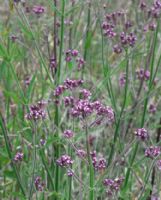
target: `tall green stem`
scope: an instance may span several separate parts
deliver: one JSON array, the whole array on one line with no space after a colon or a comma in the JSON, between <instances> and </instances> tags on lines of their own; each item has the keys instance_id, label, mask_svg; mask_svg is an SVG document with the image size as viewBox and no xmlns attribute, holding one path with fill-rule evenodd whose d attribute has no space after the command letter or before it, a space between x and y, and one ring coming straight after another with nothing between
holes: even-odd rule
<instances>
[{"instance_id":1,"label":"tall green stem","mask_svg":"<svg viewBox=\"0 0 161 200\"><path fill-rule=\"evenodd\" d=\"M61 25L60 42L59 57L58 70L57 68L56 79L56 85L58 85L60 81L61 70L62 60L63 43L64 35L64 22L65 6L65 0L62 0L61 3L62 3L61 6ZM55 111L55 124L57 128L57 131L55 136L58 138L59 138L58 128L59 124L59 110L57 105L56 104ZM55 178L55 189L58 194L59 191L59 167L60 166L56 165ZM59 144L55 147L55 158L56 160L59 156L60 154L60 149Z\"/></svg>"},{"instance_id":2,"label":"tall green stem","mask_svg":"<svg viewBox=\"0 0 161 200\"><path fill-rule=\"evenodd\" d=\"M33 166L32 173L32 177L30 185L29 196L29 200L32 200L32 196L33 192L32 194L34 183L35 170L36 166L36 143L37 129L37 125L35 121L34 126L33 141L34 154L33 155Z\"/></svg>"},{"instance_id":3,"label":"tall green stem","mask_svg":"<svg viewBox=\"0 0 161 200\"><path fill-rule=\"evenodd\" d=\"M89 196L89 200L94 200L94 169L91 158L90 153L90 148L88 136L88 128L86 123L85 127L86 131L86 145L88 160L89 165L90 177L90 189Z\"/></svg>"}]
</instances>

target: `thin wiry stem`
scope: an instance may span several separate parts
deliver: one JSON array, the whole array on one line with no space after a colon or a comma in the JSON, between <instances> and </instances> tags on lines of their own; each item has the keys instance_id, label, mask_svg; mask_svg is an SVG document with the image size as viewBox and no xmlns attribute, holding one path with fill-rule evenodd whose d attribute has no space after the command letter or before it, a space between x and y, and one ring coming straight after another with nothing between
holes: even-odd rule
<instances>
[{"instance_id":1,"label":"thin wiry stem","mask_svg":"<svg viewBox=\"0 0 161 200\"><path fill-rule=\"evenodd\" d=\"M29 192L29 200L32 200L32 197L33 193L32 193L34 185L35 172L36 166L36 144L37 130L37 125L35 121L34 126L33 141L34 154L33 155L33 161L32 165L33 165L32 171L32 175L31 180Z\"/></svg>"},{"instance_id":2,"label":"thin wiry stem","mask_svg":"<svg viewBox=\"0 0 161 200\"><path fill-rule=\"evenodd\" d=\"M56 85L58 85L60 80L61 71L62 59L63 44L64 38L64 20L65 6L65 2L67 1L63 0L61 2L61 14L62 12L61 19L61 25L60 42L59 57L58 70L57 68L56 79ZM60 176L59 171L59 167L60 166L56 165L55 176L55 189L58 194L59 188L59 181L60 183L59 176ZM59 126L59 110L57 104L55 107L55 123L56 127L60 127ZM55 159L57 159L59 157L60 153L60 149L59 144L55 147ZM58 128L57 129L55 136L58 138L59 138Z\"/></svg>"},{"instance_id":3,"label":"thin wiry stem","mask_svg":"<svg viewBox=\"0 0 161 200\"><path fill-rule=\"evenodd\" d=\"M86 138L86 144L87 154L89 166L90 180L90 187L89 196L89 200L94 200L94 168L92 162L92 160L90 154L90 147L89 140L88 135L89 137L88 132L88 127L86 121L85 124Z\"/></svg>"}]
</instances>

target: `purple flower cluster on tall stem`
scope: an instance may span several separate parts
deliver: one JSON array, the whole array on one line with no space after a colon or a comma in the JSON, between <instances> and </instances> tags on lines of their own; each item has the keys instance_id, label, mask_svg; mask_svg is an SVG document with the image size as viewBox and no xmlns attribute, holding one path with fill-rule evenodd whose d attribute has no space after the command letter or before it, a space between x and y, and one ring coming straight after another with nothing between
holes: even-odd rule
<instances>
[{"instance_id":1,"label":"purple flower cluster on tall stem","mask_svg":"<svg viewBox=\"0 0 161 200\"><path fill-rule=\"evenodd\" d=\"M77 67L79 71L84 65L85 64L85 60L79 55L79 51L75 49L68 49L65 53L66 57L65 55L65 61L67 62L71 62L73 58L77 63Z\"/></svg>"},{"instance_id":2,"label":"purple flower cluster on tall stem","mask_svg":"<svg viewBox=\"0 0 161 200\"><path fill-rule=\"evenodd\" d=\"M148 147L145 151L145 156L151 158L153 158L159 156L161 153L161 148L158 146L150 146L152 147Z\"/></svg>"},{"instance_id":3,"label":"purple flower cluster on tall stem","mask_svg":"<svg viewBox=\"0 0 161 200\"><path fill-rule=\"evenodd\" d=\"M135 135L141 140L144 141L148 139L149 138L148 131L144 128L140 128L135 131Z\"/></svg>"},{"instance_id":4,"label":"purple flower cluster on tall stem","mask_svg":"<svg viewBox=\"0 0 161 200\"><path fill-rule=\"evenodd\" d=\"M157 110L157 108L155 104L153 103L152 102L149 106L149 113L155 114Z\"/></svg>"},{"instance_id":5,"label":"purple flower cluster on tall stem","mask_svg":"<svg viewBox=\"0 0 161 200\"><path fill-rule=\"evenodd\" d=\"M69 130L66 130L63 132L63 136L68 139L72 138L74 135L73 131Z\"/></svg>"},{"instance_id":6,"label":"purple flower cluster on tall stem","mask_svg":"<svg viewBox=\"0 0 161 200\"><path fill-rule=\"evenodd\" d=\"M24 154L21 152L17 152L15 156L14 157L14 161L17 162L21 162L23 160Z\"/></svg>"},{"instance_id":7,"label":"purple flower cluster on tall stem","mask_svg":"<svg viewBox=\"0 0 161 200\"><path fill-rule=\"evenodd\" d=\"M56 161L57 165L59 165L61 167L68 167L73 164L74 161L73 161L69 155L63 155Z\"/></svg>"},{"instance_id":8,"label":"purple flower cluster on tall stem","mask_svg":"<svg viewBox=\"0 0 161 200\"><path fill-rule=\"evenodd\" d=\"M110 179L104 179L103 183L104 185L104 187L105 185L107 189L107 193L110 197L111 196L116 192L118 192L124 180L124 177L118 177L120 178Z\"/></svg>"},{"instance_id":9,"label":"purple flower cluster on tall stem","mask_svg":"<svg viewBox=\"0 0 161 200\"><path fill-rule=\"evenodd\" d=\"M45 8L43 6L39 5L35 5L32 10L35 14L39 15L44 13L45 12Z\"/></svg>"},{"instance_id":10,"label":"purple flower cluster on tall stem","mask_svg":"<svg viewBox=\"0 0 161 200\"><path fill-rule=\"evenodd\" d=\"M142 68L138 69L136 71L137 78L140 80L147 80L145 81L149 80L150 76L150 71L146 69L146 70Z\"/></svg>"},{"instance_id":11,"label":"purple flower cluster on tall stem","mask_svg":"<svg viewBox=\"0 0 161 200\"><path fill-rule=\"evenodd\" d=\"M83 84L83 80L79 79L78 80L72 79L66 79L62 85L58 85L54 91L54 98L55 98L54 100L56 104L59 104L60 103L60 99L59 97L65 93L67 91L71 91L79 87ZM64 98L64 102L65 106L69 106L69 105L73 104L74 100L74 99L71 95L70 97L66 97Z\"/></svg>"},{"instance_id":12,"label":"purple flower cluster on tall stem","mask_svg":"<svg viewBox=\"0 0 161 200\"><path fill-rule=\"evenodd\" d=\"M106 159L102 157L102 156L98 158L96 154L96 151L94 151L90 153L92 159L92 163L95 170L98 171L102 171L106 169L107 165Z\"/></svg>"},{"instance_id":13,"label":"purple flower cluster on tall stem","mask_svg":"<svg viewBox=\"0 0 161 200\"><path fill-rule=\"evenodd\" d=\"M27 114L26 115L26 119L30 120L34 120L45 119L46 117L45 107L46 103L45 101L39 101L37 104L31 105L29 109L29 113Z\"/></svg>"},{"instance_id":14,"label":"purple flower cluster on tall stem","mask_svg":"<svg viewBox=\"0 0 161 200\"><path fill-rule=\"evenodd\" d=\"M128 30L132 27L132 24L130 20L125 21L124 19L125 13L126 12L122 12L118 11L119 12L114 12L110 14L105 15L105 20L102 24L102 28L104 32L104 35L111 39L118 41L116 42L118 43L113 46L113 51L118 54L122 53L123 49L129 47L127 46L134 47L136 42L137 38L134 32ZM118 25L119 27L121 23L123 31L122 32L118 32L117 29Z\"/></svg>"},{"instance_id":15,"label":"purple flower cluster on tall stem","mask_svg":"<svg viewBox=\"0 0 161 200\"><path fill-rule=\"evenodd\" d=\"M37 176L34 181L35 185L37 191L43 191L45 186L45 183L43 182L41 177L39 176Z\"/></svg>"}]
</instances>

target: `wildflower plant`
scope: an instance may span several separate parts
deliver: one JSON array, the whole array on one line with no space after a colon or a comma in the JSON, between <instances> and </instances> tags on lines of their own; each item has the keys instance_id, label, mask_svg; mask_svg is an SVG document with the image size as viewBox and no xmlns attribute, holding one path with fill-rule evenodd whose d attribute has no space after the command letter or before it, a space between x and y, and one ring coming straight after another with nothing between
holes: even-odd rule
<instances>
[{"instance_id":1,"label":"wildflower plant","mask_svg":"<svg viewBox=\"0 0 161 200\"><path fill-rule=\"evenodd\" d=\"M0 14L0 126L0 199L19 199L70 200L81 199L85 200L118 199L126 200L131 199L145 200L154 199L160 199L161 153L161 117L160 106L161 44L161 29L160 25L161 9L161 0L120 1L90 0L52 0L26 1L22 0L6 1L1 1Z\"/></svg>"}]
</instances>

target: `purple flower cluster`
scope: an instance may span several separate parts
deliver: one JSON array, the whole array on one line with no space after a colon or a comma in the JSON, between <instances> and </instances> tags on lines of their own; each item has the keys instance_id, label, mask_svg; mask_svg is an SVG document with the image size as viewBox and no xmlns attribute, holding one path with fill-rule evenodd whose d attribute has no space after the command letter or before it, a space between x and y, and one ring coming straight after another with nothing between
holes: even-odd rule
<instances>
[{"instance_id":1,"label":"purple flower cluster","mask_svg":"<svg viewBox=\"0 0 161 200\"><path fill-rule=\"evenodd\" d=\"M67 170L67 175L68 177L72 177L74 175L74 171L70 169Z\"/></svg>"},{"instance_id":2,"label":"purple flower cluster","mask_svg":"<svg viewBox=\"0 0 161 200\"><path fill-rule=\"evenodd\" d=\"M61 95L62 95L65 90L65 86L64 85L61 85L57 86L54 92L54 96L57 97Z\"/></svg>"},{"instance_id":3,"label":"purple flower cluster","mask_svg":"<svg viewBox=\"0 0 161 200\"><path fill-rule=\"evenodd\" d=\"M161 148L157 146L152 146L148 148L145 150L145 156L148 157L152 158L156 157L161 154Z\"/></svg>"},{"instance_id":4,"label":"purple flower cluster","mask_svg":"<svg viewBox=\"0 0 161 200\"><path fill-rule=\"evenodd\" d=\"M40 145L43 146L45 145L46 141L45 139L40 139Z\"/></svg>"},{"instance_id":5,"label":"purple flower cluster","mask_svg":"<svg viewBox=\"0 0 161 200\"><path fill-rule=\"evenodd\" d=\"M101 102L97 101L92 102L90 99L91 93L89 90L85 89L81 89L79 92L79 99L72 96L67 96L63 98L65 107L70 107L69 112L73 117L85 117L94 114L96 114L97 119L98 118L95 123L100 125L103 120L104 119L109 123L113 122L115 117L114 118L114 113L113 109L109 107L102 104ZM80 80L76 80L66 79L63 85L59 85L55 90L54 92L54 96L57 98L61 95L67 90L72 90L82 85L84 81Z\"/></svg>"},{"instance_id":6,"label":"purple flower cluster","mask_svg":"<svg viewBox=\"0 0 161 200\"><path fill-rule=\"evenodd\" d=\"M51 69L55 69L57 66L56 60L53 56L51 59L50 57L50 67Z\"/></svg>"},{"instance_id":7,"label":"purple flower cluster","mask_svg":"<svg viewBox=\"0 0 161 200\"><path fill-rule=\"evenodd\" d=\"M78 67L77 65L78 69L79 70L84 66L85 62L83 58L82 57L78 57L79 53L78 50L74 49L72 50L70 49L66 51L66 55L65 60L67 62L71 62L73 58L76 58L76 62L78 63Z\"/></svg>"},{"instance_id":8,"label":"purple flower cluster","mask_svg":"<svg viewBox=\"0 0 161 200\"><path fill-rule=\"evenodd\" d=\"M77 117L81 116L84 117L88 116L93 113L93 109L94 109L91 102L88 100L87 100L80 99L76 101L74 105L70 111L70 112L73 117Z\"/></svg>"},{"instance_id":9,"label":"purple flower cluster","mask_svg":"<svg viewBox=\"0 0 161 200\"><path fill-rule=\"evenodd\" d=\"M118 54L122 53L123 49L121 45L119 44L115 44L113 47L113 51L117 54Z\"/></svg>"},{"instance_id":10,"label":"purple flower cluster","mask_svg":"<svg viewBox=\"0 0 161 200\"><path fill-rule=\"evenodd\" d=\"M17 152L15 156L14 157L14 161L17 162L21 162L23 160L24 154L21 152Z\"/></svg>"},{"instance_id":11,"label":"purple flower cluster","mask_svg":"<svg viewBox=\"0 0 161 200\"><path fill-rule=\"evenodd\" d=\"M140 139L144 141L145 140L149 138L148 131L144 128L139 128L135 131L135 135Z\"/></svg>"},{"instance_id":12,"label":"purple flower cluster","mask_svg":"<svg viewBox=\"0 0 161 200\"><path fill-rule=\"evenodd\" d=\"M76 60L76 61L78 64L77 68L78 66L78 70L79 70L85 65L85 61L82 57L78 57Z\"/></svg>"},{"instance_id":13,"label":"purple flower cluster","mask_svg":"<svg viewBox=\"0 0 161 200\"><path fill-rule=\"evenodd\" d=\"M86 157L87 154L86 151L85 151L82 149L78 149L76 153L78 157L82 158Z\"/></svg>"},{"instance_id":14,"label":"purple flower cluster","mask_svg":"<svg viewBox=\"0 0 161 200\"><path fill-rule=\"evenodd\" d=\"M116 36L116 32L114 32L114 25L107 22L103 22L102 27L104 31L104 35L110 37L108 38L112 38Z\"/></svg>"},{"instance_id":15,"label":"purple flower cluster","mask_svg":"<svg viewBox=\"0 0 161 200\"><path fill-rule=\"evenodd\" d=\"M92 93L88 90L86 89L82 89L80 90L81 98L86 99L90 98L91 94Z\"/></svg>"},{"instance_id":16,"label":"purple flower cluster","mask_svg":"<svg viewBox=\"0 0 161 200\"><path fill-rule=\"evenodd\" d=\"M73 164L74 161L73 161L69 155L63 155L56 161L57 165L58 165L62 167L67 167Z\"/></svg>"},{"instance_id":17,"label":"purple flower cluster","mask_svg":"<svg viewBox=\"0 0 161 200\"><path fill-rule=\"evenodd\" d=\"M80 79L76 80L66 79L64 82L65 89L70 89L71 90L80 86L83 84L83 80Z\"/></svg>"},{"instance_id":18,"label":"purple flower cluster","mask_svg":"<svg viewBox=\"0 0 161 200\"><path fill-rule=\"evenodd\" d=\"M72 138L74 134L73 131L69 130L65 130L63 133L63 136L68 139Z\"/></svg>"},{"instance_id":19,"label":"purple flower cluster","mask_svg":"<svg viewBox=\"0 0 161 200\"><path fill-rule=\"evenodd\" d=\"M107 166L107 164L105 158L102 157L98 158L97 159L96 151L94 151L90 153L92 161L93 167L96 169L94 170L100 171L104 170Z\"/></svg>"},{"instance_id":20,"label":"purple flower cluster","mask_svg":"<svg viewBox=\"0 0 161 200\"><path fill-rule=\"evenodd\" d=\"M132 47L135 45L137 38L135 34L131 32L129 33L121 32L120 35L120 41L123 46L128 45Z\"/></svg>"},{"instance_id":21,"label":"purple flower cluster","mask_svg":"<svg viewBox=\"0 0 161 200\"><path fill-rule=\"evenodd\" d=\"M145 81L149 80L150 76L150 71L148 70L144 70L143 68L139 68L141 69L136 70L137 78L140 80L147 80Z\"/></svg>"},{"instance_id":22,"label":"purple flower cluster","mask_svg":"<svg viewBox=\"0 0 161 200\"><path fill-rule=\"evenodd\" d=\"M104 35L111 39L116 37L117 36L118 43L114 45L113 50L115 53L120 54L123 50L124 47L128 47L128 46L132 47L135 45L137 38L134 32L129 32L128 29L132 27L132 24L130 20L127 20L125 21L123 16L125 15L125 12L120 12L120 11L118 12L114 12L105 16L105 20L102 24L102 28L104 32ZM124 31L120 33L117 33L117 26L123 23L123 27L122 27Z\"/></svg>"},{"instance_id":23,"label":"purple flower cluster","mask_svg":"<svg viewBox=\"0 0 161 200\"><path fill-rule=\"evenodd\" d=\"M54 92L54 96L57 97L58 97L63 94L66 90L71 90L76 88L82 85L83 84L83 80L79 79L77 80L67 79L63 82L65 83L62 85L57 86L57 87Z\"/></svg>"},{"instance_id":24,"label":"purple flower cluster","mask_svg":"<svg viewBox=\"0 0 161 200\"><path fill-rule=\"evenodd\" d=\"M31 81L31 76L30 78L29 76L25 78L24 83L27 88L29 86Z\"/></svg>"},{"instance_id":25,"label":"purple flower cluster","mask_svg":"<svg viewBox=\"0 0 161 200\"><path fill-rule=\"evenodd\" d=\"M103 183L107 188L107 193L108 195L112 195L114 192L118 192L122 183L123 183L124 179L124 177L118 177L120 178L110 179L104 179Z\"/></svg>"},{"instance_id":26,"label":"purple flower cluster","mask_svg":"<svg viewBox=\"0 0 161 200\"><path fill-rule=\"evenodd\" d=\"M37 191L43 191L44 189L44 187L45 185L40 176L37 176L34 181L35 185Z\"/></svg>"},{"instance_id":27,"label":"purple flower cluster","mask_svg":"<svg viewBox=\"0 0 161 200\"><path fill-rule=\"evenodd\" d=\"M145 24L144 31L151 30L149 31L153 31L155 30L157 26L156 23L156 19L160 17L161 13L161 1L159 0L154 0L153 4L149 7L144 1L141 2L140 7L143 12L144 12L144 16L147 16L148 22L148 23L146 26Z\"/></svg>"},{"instance_id":28,"label":"purple flower cluster","mask_svg":"<svg viewBox=\"0 0 161 200\"><path fill-rule=\"evenodd\" d=\"M156 105L151 103L149 106L149 113L156 114L154 113L158 110L157 109Z\"/></svg>"},{"instance_id":29,"label":"purple flower cluster","mask_svg":"<svg viewBox=\"0 0 161 200\"><path fill-rule=\"evenodd\" d=\"M88 116L94 113L96 113L97 117L101 119L99 120L97 120L96 123L98 124L102 123L101 122L104 118L109 122L113 122L114 120L114 114L113 109L107 106L105 106L98 101L92 102L88 99L78 99L80 100L76 100L73 106L70 111L71 115L74 117L80 117L78 116L84 117Z\"/></svg>"},{"instance_id":30,"label":"purple flower cluster","mask_svg":"<svg viewBox=\"0 0 161 200\"><path fill-rule=\"evenodd\" d=\"M65 98L64 96L64 101L65 107L72 106L73 106L74 102L74 97L70 96L66 96Z\"/></svg>"},{"instance_id":31,"label":"purple flower cluster","mask_svg":"<svg viewBox=\"0 0 161 200\"><path fill-rule=\"evenodd\" d=\"M46 104L46 102L44 101L39 101L37 104L33 105L30 106L29 111L31 111L27 114L26 115L26 119L30 120L34 120L45 119L46 117L46 113L44 109L44 108Z\"/></svg>"},{"instance_id":32,"label":"purple flower cluster","mask_svg":"<svg viewBox=\"0 0 161 200\"><path fill-rule=\"evenodd\" d=\"M120 87L124 87L126 83L126 74L125 73L121 73L119 79L119 85Z\"/></svg>"},{"instance_id":33,"label":"purple flower cluster","mask_svg":"<svg viewBox=\"0 0 161 200\"><path fill-rule=\"evenodd\" d=\"M19 38L15 35L11 35L10 38L12 41L13 42L17 42L15 41Z\"/></svg>"},{"instance_id":34,"label":"purple flower cluster","mask_svg":"<svg viewBox=\"0 0 161 200\"><path fill-rule=\"evenodd\" d=\"M110 37L108 38L112 38L116 36L118 34L114 31L114 27L115 28L118 21L120 21L120 20L124 15L126 13L122 12L118 11L119 12L114 12L110 14L108 14L105 16L105 20L102 24L102 28L104 32L104 35Z\"/></svg>"},{"instance_id":35,"label":"purple flower cluster","mask_svg":"<svg viewBox=\"0 0 161 200\"><path fill-rule=\"evenodd\" d=\"M39 5L35 5L32 10L34 13L40 15L38 14L43 14L45 12L45 8L43 6Z\"/></svg>"},{"instance_id":36,"label":"purple flower cluster","mask_svg":"<svg viewBox=\"0 0 161 200\"><path fill-rule=\"evenodd\" d=\"M66 62L70 62L72 59L72 57L77 57L79 53L78 50L74 50L76 49L72 50L70 49L66 51L66 59L65 57Z\"/></svg>"},{"instance_id":37,"label":"purple flower cluster","mask_svg":"<svg viewBox=\"0 0 161 200\"><path fill-rule=\"evenodd\" d=\"M161 13L161 1L159 0L154 0L154 1L151 7L150 7L143 1L141 2L140 7L143 12L144 10L144 13L147 13L148 17L155 18L159 18Z\"/></svg>"}]
</instances>

